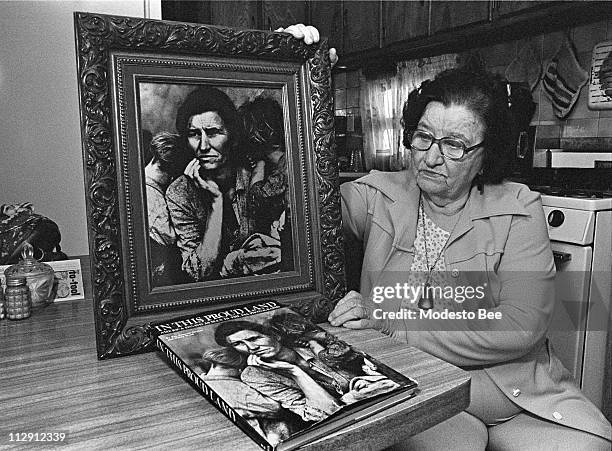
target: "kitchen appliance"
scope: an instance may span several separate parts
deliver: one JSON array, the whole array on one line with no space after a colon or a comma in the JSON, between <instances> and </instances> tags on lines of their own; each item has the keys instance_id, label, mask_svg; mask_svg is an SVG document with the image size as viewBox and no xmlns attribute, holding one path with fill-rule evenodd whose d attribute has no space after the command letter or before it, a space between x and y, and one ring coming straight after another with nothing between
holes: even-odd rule
<instances>
[{"instance_id":1,"label":"kitchen appliance","mask_svg":"<svg viewBox=\"0 0 612 451\"><path fill-rule=\"evenodd\" d=\"M532 190L540 192L557 270L557 300L556 309L549 336L555 352L570 371L586 396L600 408L609 408L604 398L611 380L610 367L612 363L606 353L606 347L610 339L612 284L612 200L611 179L604 180L596 189L576 189L576 183L570 183L567 178L561 181L557 178L558 185L531 186ZM582 170L582 176L576 179L593 183L592 177L587 170Z\"/></svg>"}]
</instances>

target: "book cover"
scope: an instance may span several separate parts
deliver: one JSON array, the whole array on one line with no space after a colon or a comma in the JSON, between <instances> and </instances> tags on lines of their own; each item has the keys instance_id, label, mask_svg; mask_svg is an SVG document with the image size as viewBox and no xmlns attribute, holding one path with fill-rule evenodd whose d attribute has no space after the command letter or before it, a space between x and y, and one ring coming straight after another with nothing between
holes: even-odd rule
<instances>
[{"instance_id":1,"label":"book cover","mask_svg":"<svg viewBox=\"0 0 612 451\"><path fill-rule=\"evenodd\" d=\"M417 383L346 343L276 301L267 300L151 324L158 348L176 370L180 373L214 405L265 450L290 450L315 440L410 398L416 393Z\"/></svg>"}]
</instances>

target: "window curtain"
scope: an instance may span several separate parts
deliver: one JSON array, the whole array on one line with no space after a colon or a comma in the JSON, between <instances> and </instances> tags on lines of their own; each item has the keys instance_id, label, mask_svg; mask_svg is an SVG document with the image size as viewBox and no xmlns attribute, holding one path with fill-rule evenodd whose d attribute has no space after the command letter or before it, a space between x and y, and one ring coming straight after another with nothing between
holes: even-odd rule
<instances>
[{"instance_id":1,"label":"window curtain","mask_svg":"<svg viewBox=\"0 0 612 451\"><path fill-rule=\"evenodd\" d=\"M422 81L433 78L436 74L445 69L457 66L458 54L443 55L398 63L396 73L379 77L375 79L366 79L362 74L360 82L360 106L362 118L364 149L364 158L367 171L375 167L376 154L388 155L391 170L397 170L407 167L407 155L401 142L401 121L402 107L410 92L420 86Z\"/></svg>"}]
</instances>

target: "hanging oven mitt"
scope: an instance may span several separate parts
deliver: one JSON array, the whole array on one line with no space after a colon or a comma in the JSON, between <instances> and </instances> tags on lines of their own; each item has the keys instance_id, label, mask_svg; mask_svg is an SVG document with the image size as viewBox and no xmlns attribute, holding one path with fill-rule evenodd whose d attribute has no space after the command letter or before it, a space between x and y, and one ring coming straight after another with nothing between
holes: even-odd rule
<instances>
[{"instance_id":1,"label":"hanging oven mitt","mask_svg":"<svg viewBox=\"0 0 612 451\"><path fill-rule=\"evenodd\" d=\"M581 88L584 86L588 79L588 73L582 68L577 60L573 47L566 35L560 48L548 65L545 70L543 81L544 91L551 101L555 115L561 119L565 118L570 112L572 108L579 96Z\"/></svg>"},{"instance_id":2,"label":"hanging oven mitt","mask_svg":"<svg viewBox=\"0 0 612 451\"><path fill-rule=\"evenodd\" d=\"M541 73L541 62L538 56L537 56L531 43L527 43L519 52L518 54L505 70L505 77L509 82L526 83L532 91L536 86L539 81Z\"/></svg>"}]
</instances>

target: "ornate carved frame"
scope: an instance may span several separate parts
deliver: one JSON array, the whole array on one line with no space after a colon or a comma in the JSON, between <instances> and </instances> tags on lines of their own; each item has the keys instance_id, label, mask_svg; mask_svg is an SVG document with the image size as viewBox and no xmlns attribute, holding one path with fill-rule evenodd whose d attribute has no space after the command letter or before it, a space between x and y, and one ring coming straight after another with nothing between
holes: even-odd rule
<instances>
[{"instance_id":1,"label":"ornate carved frame","mask_svg":"<svg viewBox=\"0 0 612 451\"><path fill-rule=\"evenodd\" d=\"M309 46L285 33L230 29L211 26L76 12L74 16L76 40L83 155L98 358L103 359L153 350L153 342L149 334L149 323L178 313L182 315L253 299L271 297L288 304L315 321L323 321L345 291L344 268L338 177L334 143L333 100L330 85L330 67L327 43ZM129 127L121 64L137 64L143 57L149 66L175 60L178 64L214 66L220 71L235 67L257 67L256 71L289 73L295 85L295 103L298 115L296 130L299 157L292 163L297 185L303 188L297 195L306 197L300 206L307 210L304 226L307 248L298 248L297 252L306 254L307 267L301 279L308 282L276 288L277 279L272 277L244 287L239 283L228 291L216 286L215 296L208 296L206 284L188 284L187 288L156 295L166 301L151 304L139 303L139 275L143 270L133 243L141 233L146 235L145 223L132 216L139 201L130 183L130 143L124 131ZM177 292L181 293L179 302L174 301Z\"/></svg>"}]
</instances>

